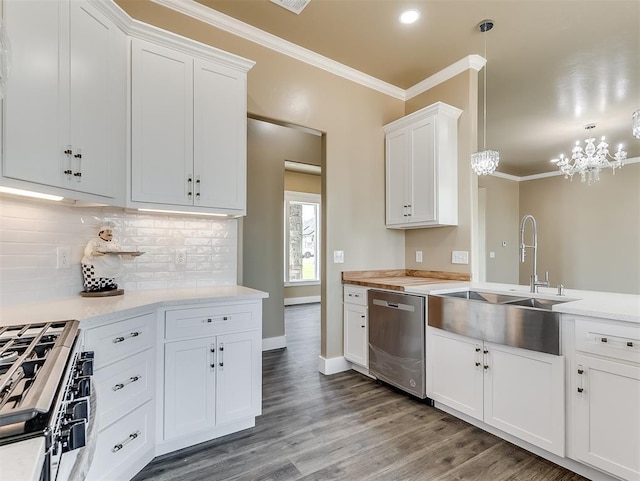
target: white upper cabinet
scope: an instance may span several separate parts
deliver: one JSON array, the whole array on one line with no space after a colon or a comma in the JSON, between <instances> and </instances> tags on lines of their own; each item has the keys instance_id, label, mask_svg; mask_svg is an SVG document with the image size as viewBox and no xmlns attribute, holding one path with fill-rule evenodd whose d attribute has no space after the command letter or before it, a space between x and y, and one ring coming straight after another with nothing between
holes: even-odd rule
<instances>
[{"instance_id":1,"label":"white upper cabinet","mask_svg":"<svg viewBox=\"0 0 640 481\"><path fill-rule=\"evenodd\" d=\"M126 35L102 12L86 1L30 1L4 0L3 11L12 46L12 66L4 108L3 143L3 184L29 188L27 183L38 184L36 190L64 189L61 194L72 198L89 199L93 196L105 197L104 202L114 203L113 198L124 200L126 156L126 82L127 74Z\"/></svg>"},{"instance_id":2,"label":"white upper cabinet","mask_svg":"<svg viewBox=\"0 0 640 481\"><path fill-rule=\"evenodd\" d=\"M172 206L237 215L246 214L246 74L252 63L243 59L237 60L239 67L214 59L203 59L186 50L163 46L136 38L132 39L132 130L131 205L166 208Z\"/></svg>"},{"instance_id":3,"label":"white upper cabinet","mask_svg":"<svg viewBox=\"0 0 640 481\"><path fill-rule=\"evenodd\" d=\"M386 226L392 228L413 228L458 225L457 178L457 120L463 111L446 104L439 102L384 126L386 137Z\"/></svg>"}]
</instances>

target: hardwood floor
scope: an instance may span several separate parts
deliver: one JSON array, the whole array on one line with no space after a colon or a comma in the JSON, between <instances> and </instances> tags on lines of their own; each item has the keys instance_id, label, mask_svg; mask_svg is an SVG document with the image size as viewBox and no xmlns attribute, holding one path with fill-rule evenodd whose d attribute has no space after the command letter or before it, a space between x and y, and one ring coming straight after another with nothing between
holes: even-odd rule
<instances>
[{"instance_id":1,"label":"hardwood floor","mask_svg":"<svg viewBox=\"0 0 640 481\"><path fill-rule=\"evenodd\" d=\"M320 306L315 304L285 308L287 349L263 353L263 413L257 420L254 428L157 458L135 477L134 481L259 480L360 480L398 481L402 480L555 481L578 481L584 478L436 409L353 371L327 376L318 373L320 334Z\"/></svg>"}]
</instances>

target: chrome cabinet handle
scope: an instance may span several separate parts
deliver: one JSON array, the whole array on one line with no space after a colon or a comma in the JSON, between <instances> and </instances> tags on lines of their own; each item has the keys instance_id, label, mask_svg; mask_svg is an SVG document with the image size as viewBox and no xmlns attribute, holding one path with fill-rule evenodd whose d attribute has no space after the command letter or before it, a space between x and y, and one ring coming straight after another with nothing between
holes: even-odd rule
<instances>
[{"instance_id":1,"label":"chrome cabinet handle","mask_svg":"<svg viewBox=\"0 0 640 481\"><path fill-rule=\"evenodd\" d=\"M139 431L135 431L135 432L130 434L126 439L121 442L116 444L113 446L111 451L114 453L119 451L120 450L129 443L138 437L142 433Z\"/></svg>"},{"instance_id":2,"label":"chrome cabinet handle","mask_svg":"<svg viewBox=\"0 0 640 481\"><path fill-rule=\"evenodd\" d=\"M133 338L138 336L142 333L141 332L135 331L126 336L120 336L113 339L113 343L119 343L124 341L127 339Z\"/></svg>"},{"instance_id":3,"label":"chrome cabinet handle","mask_svg":"<svg viewBox=\"0 0 640 481\"><path fill-rule=\"evenodd\" d=\"M126 382L115 384L112 388L113 391L117 391L122 389L127 385L137 381L142 377L138 375L130 377Z\"/></svg>"}]
</instances>

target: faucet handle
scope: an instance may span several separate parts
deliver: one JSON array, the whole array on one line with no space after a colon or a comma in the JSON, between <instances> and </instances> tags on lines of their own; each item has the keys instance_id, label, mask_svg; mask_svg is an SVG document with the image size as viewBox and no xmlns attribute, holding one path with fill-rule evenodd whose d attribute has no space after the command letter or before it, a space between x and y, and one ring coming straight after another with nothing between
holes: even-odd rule
<instances>
[{"instance_id":1,"label":"faucet handle","mask_svg":"<svg viewBox=\"0 0 640 481\"><path fill-rule=\"evenodd\" d=\"M557 295L559 296L563 296L564 294L564 288L563 284L559 284L557 287Z\"/></svg>"},{"instance_id":2,"label":"faucet handle","mask_svg":"<svg viewBox=\"0 0 640 481\"><path fill-rule=\"evenodd\" d=\"M547 270L545 273L545 277L544 282L546 285L547 286L549 286L549 273Z\"/></svg>"}]
</instances>

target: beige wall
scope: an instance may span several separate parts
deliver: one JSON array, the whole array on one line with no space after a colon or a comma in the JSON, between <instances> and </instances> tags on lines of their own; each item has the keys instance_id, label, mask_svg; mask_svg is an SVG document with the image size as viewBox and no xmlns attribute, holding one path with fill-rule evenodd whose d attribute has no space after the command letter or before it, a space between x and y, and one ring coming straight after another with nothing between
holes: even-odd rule
<instances>
[{"instance_id":1,"label":"beige wall","mask_svg":"<svg viewBox=\"0 0 640 481\"><path fill-rule=\"evenodd\" d=\"M284 276L284 218L283 214L284 204L285 175L284 164L285 159L296 159L301 162L317 165L321 163L322 147L322 137L293 128L254 119L248 119L247 132L247 214L242 223L243 240L242 245L242 283L247 286L269 292L269 298L263 302L263 338L284 336L284 299L287 295L283 284Z\"/></svg>"},{"instance_id":2,"label":"beige wall","mask_svg":"<svg viewBox=\"0 0 640 481\"><path fill-rule=\"evenodd\" d=\"M438 101L441 101L464 110L458 121L458 184L459 218L458 226L408 230L406 234L405 243L406 255L405 260L406 268L468 273L472 273L473 251L478 248L475 244L477 211L477 177L470 167L470 154L476 150L477 142L477 88L478 76L476 71L468 70L408 101L406 105L406 115ZM465 250L470 252L470 265L451 264L451 250ZM423 263L415 263L415 250L423 250Z\"/></svg>"},{"instance_id":3,"label":"beige wall","mask_svg":"<svg viewBox=\"0 0 640 481\"><path fill-rule=\"evenodd\" d=\"M323 174L324 260L331 258L333 250L344 250L345 264L326 263L323 267L322 298L321 355L328 358L341 356L343 351L342 330L342 297L341 270L404 268L404 233L386 229L384 225L384 142L383 125L404 115L404 102L388 96L234 36L145 0L117 0L119 4L134 18L258 62L248 75L248 111L253 115L312 128L325 133ZM276 336L278 329L265 331ZM249 259L244 259L245 270Z\"/></svg>"},{"instance_id":4,"label":"beige wall","mask_svg":"<svg viewBox=\"0 0 640 481\"><path fill-rule=\"evenodd\" d=\"M286 170L284 176L284 184L285 190L299 192L321 194L321 175L312 174L297 172ZM318 139L318 149L321 153L321 148L320 139Z\"/></svg>"},{"instance_id":5,"label":"beige wall","mask_svg":"<svg viewBox=\"0 0 640 481\"><path fill-rule=\"evenodd\" d=\"M321 194L321 175L289 171L285 171L284 182L284 189L290 191ZM284 288L284 299L290 299L308 297L320 297L321 293L321 287L319 283L318 285L296 286L289 286ZM321 155L321 145L318 141L318 151Z\"/></svg>"},{"instance_id":6,"label":"beige wall","mask_svg":"<svg viewBox=\"0 0 640 481\"><path fill-rule=\"evenodd\" d=\"M626 165L614 175L608 170L601 173L601 180L593 185L582 184L577 176L572 182L559 176L520 183L520 217L526 214L533 214L538 224L538 271L541 276L548 270L552 287L562 283L565 287L587 290L640 294L640 163ZM520 269L520 284L528 284L531 271L531 254ZM531 232L529 223L526 228L526 238L530 239Z\"/></svg>"},{"instance_id":7,"label":"beige wall","mask_svg":"<svg viewBox=\"0 0 640 481\"><path fill-rule=\"evenodd\" d=\"M518 255L519 237L518 229L520 216L519 205L519 183L513 180L509 180L492 176L478 176L478 186L485 189L485 253L486 281L514 284L519 284L519 259ZM495 252L495 258L488 257L490 252ZM506 241L506 248L501 244Z\"/></svg>"}]
</instances>

